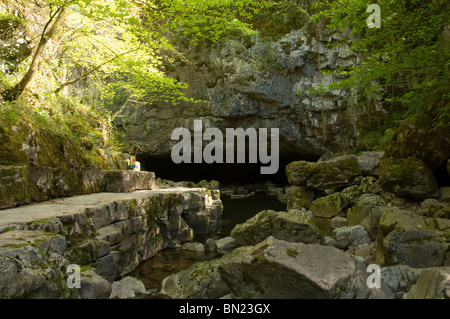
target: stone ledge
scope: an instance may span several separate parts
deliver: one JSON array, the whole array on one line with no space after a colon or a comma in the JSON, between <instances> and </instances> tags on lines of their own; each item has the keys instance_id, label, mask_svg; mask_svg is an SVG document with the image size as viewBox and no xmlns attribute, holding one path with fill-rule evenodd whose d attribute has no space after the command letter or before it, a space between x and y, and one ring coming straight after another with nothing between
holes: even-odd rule
<instances>
[{"instance_id":1,"label":"stone ledge","mask_svg":"<svg viewBox=\"0 0 450 319\"><path fill-rule=\"evenodd\" d=\"M66 271L68 265L74 263L85 269L91 269L100 277L110 282L131 272L144 260L148 259L162 249L180 245L191 240L193 235L209 230L216 230L216 224L220 222L222 207L220 200L211 194L210 190L203 188L173 188L169 189L136 191L132 193L99 193L59 199L0 211L0 298L89 298L92 294L80 296L77 290L67 289L66 282L68 275ZM209 227L185 220L187 216L201 214L203 223ZM81 281L90 289L89 279L82 276Z\"/></svg>"},{"instance_id":2,"label":"stone ledge","mask_svg":"<svg viewBox=\"0 0 450 319\"><path fill-rule=\"evenodd\" d=\"M88 170L81 172L73 172L72 176L67 176L56 170L51 168L31 168L27 166L0 166L0 209L5 209L35 202L41 202L57 198L62 198L103 192L124 193L128 193L137 190L151 190L155 188L155 174L152 172L140 171L129 171L123 170L111 171Z\"/></svg>"},{"instance_id":3,"label":"stone ledge","mask_svg":"<svg viewBox=\"0 0 450 319\"><path fill-rule=\"evenodd\" d=\"M155 185L155 175L153 172L137 171L104 171L105 187L104 192L125 193L131 192L137 190L150 190L154 189Z\"/></svg>"}]
</instances>

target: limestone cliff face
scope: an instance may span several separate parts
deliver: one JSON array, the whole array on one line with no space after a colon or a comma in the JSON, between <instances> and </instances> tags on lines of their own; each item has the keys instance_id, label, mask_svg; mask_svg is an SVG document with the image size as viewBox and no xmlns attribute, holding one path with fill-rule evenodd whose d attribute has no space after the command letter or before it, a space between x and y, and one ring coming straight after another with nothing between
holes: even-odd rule
<instances>
[{"instance_id":1,"label":"limestone cliff face","mask_svg":"<svg viewBox=\"0 0 450 319\"><path fill-rule=\"evenodd\" d=\"M172 130L180 126L193 130L193 120L203 119L203 128L216 127L224 131L228 128L280 128L280 156L315 157L322 155L327 150L336 151L354 146L356 142L356 134L352 116L347 110L346 102L338 101L349 97L348 92L336 91L322 95L314 94L296 94L301 91L327 84L338 79L331 75L324 75L320 71L330 71L357 63L357 56L345 47L334 48L330 45L343 38L341 34L322 30L319 35L304 28L300 30L294 30L276 40L267 40L256 36L251 39L236 39L214 44L202 44L188 48L185 59L177 59L171 64L167 63L166 68L169 75L189 84L186 95L205 101L205 103L181 103L175 106L165 103L158 103L143 105L130 105L123 112L124 117L117 124L124 129L126 142L139 144L140 152L148 155L169 156L171 149L176 142L170 140Z\"/></svg>"}]
</instances>

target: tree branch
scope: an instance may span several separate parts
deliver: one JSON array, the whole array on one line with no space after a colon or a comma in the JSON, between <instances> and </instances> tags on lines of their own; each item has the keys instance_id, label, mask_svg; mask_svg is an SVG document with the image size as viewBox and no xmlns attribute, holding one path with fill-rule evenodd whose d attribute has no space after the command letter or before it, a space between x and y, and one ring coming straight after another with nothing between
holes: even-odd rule
<instances>
[{"instance_id":1,"label":"tree branch","mask_svg":"<svg viewBox=\"0 0 450 319\"><path fill-rule=\"evenodd\" d=\"M17 100L22 94L32 79L34 74L38 67L44 51L47 42L53 37L57 30L64 17L66 10L66 6L67 2L66 2L61 6L52 14L51 14L49 19L44 26L39 43L34 54L30 65L26 73L18 84L16 84L12 90L6 94L5 99L11 101ZM54 19L53 23L50 27L50 25Z\"/></svg>"},{"instance_id":2,"label":"tree branch","mask_svg":"<svg viewBox=\"0 0 450 319\"><path fill-rule=\"evenodd\" d=\"M110 63L121 56L137 51L140 47L140 45L139 44L138 48L125 52L118 54L114 57L109 60L108 60L94 68L86 72L75 79L68 81L64 83L58 88L53 92L57 95L63 88L76 82L88 76L98 70L103 66L109 63Z\"/></svg>"}]
</instances>

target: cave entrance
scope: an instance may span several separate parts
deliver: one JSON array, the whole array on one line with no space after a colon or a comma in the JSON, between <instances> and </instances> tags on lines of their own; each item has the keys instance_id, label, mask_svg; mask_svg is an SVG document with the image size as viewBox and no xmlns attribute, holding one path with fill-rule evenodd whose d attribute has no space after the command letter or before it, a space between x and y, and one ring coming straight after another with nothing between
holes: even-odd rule
<instances>
[{"instance_id":1,"label":"cave entrance","mask_svg":"<svg viewBox=\"0 0 450 319\"><path fill-rule=\"evenodd\" d=\"M136 160L140 162L142 170L154 172L157 178L165 179L175 181L192 181L197 183L202 180L212 181L213 180L219 181L223 185L240 185L262 183L270 181L276 184L284 185L288 184L287 178L285 174L285 166L294 161L299 160L299 157L279 157L279 168L276 174L261 174L260 169L263 164L259 163L251 164L247 163L239 164L216 164L218 163L208 164L204 163L198 164L193 163L189 164L183 163L175 164L170 157L152 156L144 154L139 154Z\"/></svg>"}]
</instances>

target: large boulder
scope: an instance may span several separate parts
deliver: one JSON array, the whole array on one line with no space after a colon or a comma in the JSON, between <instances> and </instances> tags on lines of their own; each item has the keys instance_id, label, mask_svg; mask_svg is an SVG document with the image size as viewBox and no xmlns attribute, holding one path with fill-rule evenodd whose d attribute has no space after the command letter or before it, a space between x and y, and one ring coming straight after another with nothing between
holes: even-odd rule
<instances>
[{"instance_id":1,"label":"large boulder","mask_svg":"<svg viewBox=\"0 0 450 319\"><path fill-rule=\"evenodd\" d=\"M447 252L449 248L447 241L450 237L449 234L450 228L439 219L425 219L408 212L399 209L386 207L380 207L383 213L379 221L379 226L377 236L377 259L383 265L391 265L402 264L417 268L436 267L444 266Z\"/></svg>"},{"instance_id":2,"label":"large boulder","mask_svg":"<svg viewBox=\"0 0 450 319\"><path fill-rule=\"evenodd\" d=\"M379 180L384 190L395 193L397 195L418 200L439 196L437 181L432 172L424 162L416 158L410 157L406 159L387 158L382 160L380 164L380 171Z\"/></svg>"},{"instance_id":3,"label":"large boulder","mask_svg":"<svg viewBox=\"0 0 450 319\"><path fill-rule=\"evenodd\" d=\"M231 236L241 245L255 245L268 237L272 236L278 239L292 242L319 243L321 240L321 236L315 225L311 218L304 213L298 210L291 210L287 212L282 211L278 212L271 210L266 210L259 213L245 222L241 224L236 225L231 232Z\"/></svg>"},{"instance_id":4,"label":"large boulder","mask_svg":"<svg viewBox=\"0 0 450 319\"><path fill-rule=\"evenodd\" d=\"M424 269L421 273L417 281L405 295L404 298L407 299L450 299L450 267L445 267L441 268L434 268Z\"/></svg>"},{"instance_id":5,"label":"large boulder","mask_svg":"<svg viewBox=\"0 0 450 319\"><path fill-rule=\"evenodd\" d=\"M361 298L393 298L393 294L383 282L381 289L369 289L367 283L368 273L365 265L353 256L333 247L317 245L318 244L307 245L303 243L291 243L270 237L254 247L243 247L235 249L230 255L222 259L222 263L219 267L220 275L231 290L232 297L239 298L269 298L288 299Z\"/></svg>"},{"instance_id":6,"label":"large boulder","mask_svg":"<svg viewBox=\"0 0 450 319\"><path fill-rule=\"evenodd\" d=\"M450 86L447 84L437 89L430 98L428 105L425 105L421 111L414 116L407 119L399 126L390 142L388 144L383 158L395 157L393 158L402 158L415 157L424 161L431 170L435 173L441 172L443 173L450 157L450 130L448 124L450 121L450 104L444 96L448 93Z\"/></svg>"},{"instance_id":7,"label":"large boulder","mask_svg":"<svg viewBox=\"0 0 450 319\"><path fill-rule=\"evenodd\" d=\"M357 159L354 155L347 155L325 161L313 162L301 161L293 162L286 166L286 174L290 184L296 186L305 186L312 189L323 190L337 188L343 188L354 184L358 181L357 178L362 176L362 172Z\"/></svg>"},{"instance_id":8,"label":"large boulder","mask_svg":"<svg viewBox=\"0 0 450 319\"><path fill-rule=\"evenodd\" d=\"M188 268L165 278L162 283L160 293L173 299L216 299L228 294L230 291L228 287L221 277L218 268L221 263L220 259L215 259L207 261L195 263Z\"/></svg>"},{"instance_id":9,"label":"large boulder","mask_svg":"<svg viewBox=\"0 0 450 319\"><path fill-rule=\"evenodd\" d=\"M79 297L85 299L106 299L110 297L112 290L111 283L107 280L99 275L92 269L88 269L81 272L80 277L80 293L75 289L73 290L77 293L79 293Z\"/></svg>"}]
</instances>

